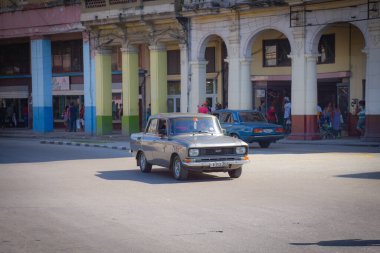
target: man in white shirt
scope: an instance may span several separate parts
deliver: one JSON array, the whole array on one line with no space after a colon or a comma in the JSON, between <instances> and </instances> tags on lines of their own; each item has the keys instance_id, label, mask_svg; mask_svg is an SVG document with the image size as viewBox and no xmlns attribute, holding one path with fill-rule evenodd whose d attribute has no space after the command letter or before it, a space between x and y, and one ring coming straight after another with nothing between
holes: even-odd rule
<instances>
[{"instance_id":1,"label":"man in white shirt","mask_svg":"<svg viewBox=\"0 0 380 253\"><path fill-rule=\"evenodd\" d=\"M289 97L284 97L284 125L285 131L289 133L290 132L291 124L291 105Z\"/></svg>"}]
</instances>

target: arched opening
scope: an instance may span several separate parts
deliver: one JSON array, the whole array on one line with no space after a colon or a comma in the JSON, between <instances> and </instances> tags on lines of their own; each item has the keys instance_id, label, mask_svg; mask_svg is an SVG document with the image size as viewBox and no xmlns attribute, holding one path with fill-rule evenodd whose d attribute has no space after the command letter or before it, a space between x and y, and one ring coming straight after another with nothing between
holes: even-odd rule
<instances>
[{"instance_id":1,"label":"arched opening","mask_svg":"<svg viewBox=\"0 0 380 253\"><path fill-rule=\"evenodd\" d=\"M200 97L198 107L203 101L207 101L208 106L211 111L218 109L223 108L228 106L228 62L224 61L228 56L226 43L224 41L220 36L216 35L210 35L205 38L200 46L198 56L198 60L207 62L204 71L207 73L204 73L204 80L199 80Z\"/></svg>"},{"instance_id":2,"label":"arched opening","mask_svg":"<svg viewBox=\"0 0 380 253\"><path fill-rule=\"evenodd\" d=\"M365 68L366 56L362 51L365 46L365 40L361 31L355 26L349 23L334 23L323 28L314 39L313 44L313 51L318 52L317 69L317 81L318 103L324 114L330 114L329 104L332 108L337 107L343 119L339 120L332 115L330 121L334 123L336 127L341 129L339 136L351 136L360 135L356 128L357 119L356 112L358 101L365 99L365 77L366 73ZM337 117L338 113L334 115Z\"/></svg>"},{"instance_id":3,"label":"arched opening","mask_svg":"<svg viewBox=\"0 0 380 253\"><path fill-rule=\"evenodd\" d=\"M283 124L283 118L284 114L283 109L284 97L291 97L291 60L288 56L291 52L290 42L285 34L275 29L266 29L254 35L250 40L245 54L247 58L252 58L252 61L250 69L250 78L253 88L252 101L254 109L258 109L265 115L272 104L275 108L277 118L276 123Z\"/></svg>"}]
</instances>

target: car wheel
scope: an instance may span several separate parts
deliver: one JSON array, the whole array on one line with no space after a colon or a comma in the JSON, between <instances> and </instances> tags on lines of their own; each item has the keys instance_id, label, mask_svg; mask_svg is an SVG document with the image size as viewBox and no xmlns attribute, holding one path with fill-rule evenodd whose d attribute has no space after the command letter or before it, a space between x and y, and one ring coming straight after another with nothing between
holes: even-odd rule
<instances>
[{"instance_id":1,"label":"car wheel","mask_svg":"<svg viewBox=\"0 0 380 253\"><path fill-rule=\"evenodd\" d=\"M259 142L260 147L263 148L268 148L270 146L270 142Z\"/></svg>"},{"instance_id":2,"label":"car wheel","mask_svg":"<svg viewBox=\"0 0 380 253\"><path fill-rule=\"evenodd\" d=\"M231 137L238 139L239 139L239 136L236 134L231 134Z\"/></svg>"},{"instance_id":3,"label":"car wheel","mask_svg":"<svg viewBox=\"0 0 380 253\"><path fill-rule=\"evenodd\" d=\"M185 169L184 169L181 161L179 157L177 156L175 156L172 162L172 167L173 175L176 180L183 180L187 179L188 175L188 171Z\"/></svg>"},{"instance_id":4,"label":"car wheel","mask_svg":"<svg viewBox=\"0 0 380 253\"><path fill-rule=\"evenodd\" d=\"M241 176L242 172L242 168L240 166L240 168L233 170L228 171L228 173L231 178L239 178Z\"/></svg>"},{"instance_id":5,"label":"car wheel","mask_svg":"<svg viewBox=\"0 0 380 253\"><path fill-rule=\"evenodd\" d=\"M140 169L143 173L147 173L151 172L152 166L152 164L151 164L147 161L144 153L143 152L139 155L139 159Z\"/></svg>"}]
</instances>

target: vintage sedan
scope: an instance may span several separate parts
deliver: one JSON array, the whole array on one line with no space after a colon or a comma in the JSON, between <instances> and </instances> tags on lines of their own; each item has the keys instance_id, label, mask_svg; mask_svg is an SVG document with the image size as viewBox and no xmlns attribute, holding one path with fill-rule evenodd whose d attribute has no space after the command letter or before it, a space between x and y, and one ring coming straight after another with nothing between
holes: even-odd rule
<instances>
[{"instance_id":1,"label":"vintage sedan","mask_svg":"<svg viewBox=\"0 0 380 253\"><path fill-rule=\"evenodd\" d=\"M284 130L282 126L276 124L268 123L263 114L257 111L253 110L233 110L226 109L222 110L217 110L212 113L219 119L222 128L226 130L227 135L237 138L249 143L258 142L261 148L268 148L272 142L274 142L285 137Z\"/></svg>"},{"instance_id":2,"label":"vintage sedan","mask_svg":"<svg viewBox=\"0 0 380 253\"><path fill-rule=\"evenodd\" d=\"M207 114L167 113L151 116L144 132L131 134L131 149L142 172L151 172L152 165L158 165L164 167L168 167L172 172L175 179L180 180L187 179L189 171L208 172L227 172L231 178L239 178L242 172L242 165L249 162L248 155L248 145L244 141L224 135L219 123L218 119L214 116Z\"/></svg>"}]
</instances>

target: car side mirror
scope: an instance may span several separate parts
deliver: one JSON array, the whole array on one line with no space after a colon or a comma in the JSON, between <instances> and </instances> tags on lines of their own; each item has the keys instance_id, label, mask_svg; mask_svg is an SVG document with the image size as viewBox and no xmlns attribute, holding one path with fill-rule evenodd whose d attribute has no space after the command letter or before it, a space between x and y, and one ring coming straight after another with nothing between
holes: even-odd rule
<instances>
[{"instance_id":1,"label":"car side mirror","mask_svg":"<svg viewBox=\"0 0 380 253\"><path fill-rule=\"evenodd\" d=\"M223 135L227 135L227 133L226 129L222 129Z\"/></svg>"}]
</instances>

